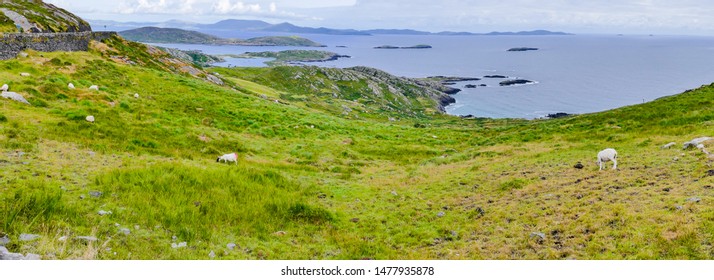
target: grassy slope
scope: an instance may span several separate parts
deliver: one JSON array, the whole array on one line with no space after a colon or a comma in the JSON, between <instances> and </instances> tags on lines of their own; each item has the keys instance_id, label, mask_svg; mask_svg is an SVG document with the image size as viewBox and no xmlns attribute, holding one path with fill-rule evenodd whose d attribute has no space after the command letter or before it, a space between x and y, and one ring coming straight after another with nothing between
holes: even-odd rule
<instances>
[{"instance_id":1,"label":"grassy slope","mask_svg":"<svg viewBox=\"0 0 714 280\"><path fill-rule=\"evenodd\" d=\"M712 258L714 233L713 178L705 175L711 164L699 151L661 150L663 143L684 141L712 133L714 86L644 104L601 113L547 121L493 120L467 120L430 114L405 115L401 121L389 122L377 112L361 112L358 119L318 104L333 102L312 96L298 102L287 97L311 91L274 80L291 68L221 70L222 76L238 90L167 72L111 62L96 52L32 54L27 58L0 62L0 74L13 90L25 94L33 107L0 99L0 231L11 236L10 251L41 254L43 258L76 259L206 259L212 250L219 259L535 259ZM619 150L621 171L598 172L593 162L595 153L608 145ZM214 163L217 155L237 151L241 163L235 165ZM29 242L17 241L21 233L41 234L41 239ZM85 235L97 236L100 241L87 243L73 238ZM255 96L262 93L289 101L278 103ZM99 93L83 90L93 83L101 86ZM92 125L83 120L88 113L98 120ZM171 248L171 243L187 242L187 248ZM579 160L587 166L581 170L571 168ZM78 86L76 91L65 89L68 81ZM545 240L530 236L534 232L545 233ZM99 210L112 211L112 215L98 216ZM134 50L134 60L140 60L140 50ZM33 77L20 77L19 72L30 72ZM702 199L699 203L686 201L695 196ZM68 242L57 241L60 236L70 236ZM132 231L128 236L119 231L123 227ZM226 249L228 243L238 244L234 250ZM89 194L100 190L99 198Z\"/></svg>"}]
</instances>

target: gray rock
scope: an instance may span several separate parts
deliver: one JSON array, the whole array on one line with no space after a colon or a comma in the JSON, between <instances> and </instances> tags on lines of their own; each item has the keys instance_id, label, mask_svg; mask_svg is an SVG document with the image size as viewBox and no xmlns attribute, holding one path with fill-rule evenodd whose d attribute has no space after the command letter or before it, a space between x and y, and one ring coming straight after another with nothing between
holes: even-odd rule
<instances>
[{"instance_id":1,"label":"gray rock","mask_svg":"<svg viewBox=\"0 0 714 280\"><path fill-rule=\"evenodd\" d=\"M541 240L545 239L545 237L546 237L544 233L540 232L533 232L531 233L530 233L529 237L532 238L537 238Z\"/></svg>"},{"instance_id":2,"label":"gray rock","mask_svg":"<svg viewBox=\"0 0 714 280\"><path fill-rule=\"evenodd\" d=\"M15 92L2 92L1 94L0 92L0 97L1 97L13 100L19 102L24 103L29 105L30 103L21 95Z\"/></svg>"},{"instance_id":3,"label":"gray rock","mask_svg":"<svg viewBox=\"0 0 714 280\"><path fill-rule=\"evenodd\" d=\"M119 231L119 233L121 233L125 235L129 235L131 233L130 229L124 228L120 228Z\"/></svg>"},{"instance_id":4,"label":"gray rock","mask_svg":"<svg viewBox=\"0 0 714 280\"><path fill-rule=\"evenodd\" d=\"M24 260L41 260L41 256L36 254L30 253L29 253L25 256Z\"/></svg>"},{"instance_id":5,"label":"gray rock","mask_svg":"<svg viewBox=\"0 0 714 280\"><path fill-rule=\"evenodd\" d=\"M666 143L663 147L662 145L662 149L668 149L673 146L676 145L676 142L671 142L667 144Z\"/></svg>"},{"instance_id":6,"label":"gray rock","mask_svg":"<svg viewBox=\"0 0 714 280\"><path fill-rule=\"evenodd\" d=\"M209 81L214 83L218 85L224 85L224 82L219 78L213 75L209 75L211 74L207 75L206 74L206 79Z\"/></svg>"},{"instance_id":7,"label":"gray rock","mask_svg":"<svg viewBox=\"0 0 714 280\"><path fill-rule=\"evenodd\" d=\"M103 193L99 191L90 191L89 193L90 197L97 198L101 197Z\"/></svg>"},{"instance_id":8,"label":"gray rock","mask_svg":"<svg viewBox=\"0 0 714 280\"><path fill-rule=\"evenodd\" d=\"M714 138L710 137L700 137L692 140L683 144L683 149L687 149L691 147L695 147L700 144L701 144L706 141L708 141L714 139Z\"/></svg>"},{"instance_id":9,"label":"gray rock","mask_svg":"<svg viewBox=\"0 0 714 280\"><path fill-rule=\"evenodd\" d=\"M171 246L173 248L180 248L187 247L187 242L179 242L181 243L176 244L178 243L172 243Z\"/></svg>"},{"instance_id":10,"label":"gray rock","mask_svg":"<svg viewBox=\"0 0 714 280\"><path fill-rule=\"evenodd\" d=\"M210 257L211 259L215 258L216 255L214 251L210 251L209 255L209 259Z\"/></svg>"},{"instance_id":11,"label":"gray rock","mask_svg":"<svg viewBox=\"0 0 714 280\"><path fill-rule=\"evenodd\" d=\"M58 241L59 241L63 242L67 240L68 238L67 236L63 236L59 238L58 237Z\"/></svg>"},{"instance_id":12,"label":"gray rock","mask_svg":"<svg viewBox=\"0 0 714 280\"><path fill-rule=\"evenodd\" d=\"M31 241L36 239L40 237L40 235L32 234L28 234L22 233L24 234L20 234L19 239L21 241Z\"/></svg>"},{"instance_id":13,"label":"gray rock","mask_svg":"<svg viewBox=\"0 0 714 280\"><path fill-rule=\"evenodd\" d=\"M398 194L396 191L392 191L391 194L395 196L399 195Z\"/></svg>"},{"instance_id":14,"label":"gray rock","mask_svg":"<svg viewBox=\"0 0 714 280\"><path fill-rule=\"evenodd\" d=\"M438 213L437 216L437 217L441 217L445 216L445 212L442 211Z\"/></svg>"},{"instance_id":15,"label":"gray rock","mask_svg":"<svg viewBox=\"0 0 714 280\"><path fill-rule=\"evenodd\" d=\"M0 246L0 260L20 260L24 259L24 256L22 254L14 253L9 252L8 249L3 246Z\"/></svg>"},{"instance_id":16,"label":"gray rock","mask_svg":"<svg viewBox=\"0 0 714 280\"><path fill-rule=\"evenodd\" d=\"M10 241L10 240L8 236L2 236L4 237L0 237L0 246L3 246L11 242Z\"/></svg>"},{"instance_id":17,"label":"gray rock","mask_svg":"<svg viewBox=\"0 0 714 280\"><path fill-rule=\"evenodd\" d=\"M227 244L227 247L229 250L233 250L236 246L236 244L234 243L231 243Z\"/></svg>"},{"instance_id":18,"label":"gray rock","mask_svg":"<svg viewBox=\"0 0 714 280\"><path fill-rule=\"evenodd\" d=\"M687 201L690 202L694 202L696 203L701 201L701 198L697 197L690 197L692 198L688 198Z\"/></svg>"},{"instance_id":19,"label":"gray rock","mask_svg":"<svg viewBox=\"0 0 714 280\"><path fill-rule=\"evenodd\" d=\"M107 211L101 210L97 212L100 216L109 215L113 213L111 211Z\"/></svg>"}]
</instances>

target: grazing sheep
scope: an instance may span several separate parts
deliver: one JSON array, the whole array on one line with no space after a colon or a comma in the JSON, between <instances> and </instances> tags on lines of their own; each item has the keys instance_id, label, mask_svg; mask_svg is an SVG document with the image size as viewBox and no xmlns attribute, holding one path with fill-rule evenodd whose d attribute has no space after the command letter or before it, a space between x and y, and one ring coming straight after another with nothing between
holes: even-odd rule
<instances>
[{"instance_id":1,"label":"grazing sheep","mask_svg":"<svg viewBox=\"0 0 714 280\"><path fill-rule=\"evenodd\" d=\"M7 84L3 84L3 85L4 86L0 87L0 91L5 92L9 90L9 86Z\"/></svg>"},{"instance_id":2,"label":"grazing sheep","mask_svg":"<svg viewBox=\"0 0 714 280\"><path fill-rule=\"evenodd\" d=\"M232 153L230 154L226 154L222 156L218 157L216 162L220 162L222 160L227 163L230 162L234 162L237 166L237 155L236 153Z\"/></svg>"},{"instance_id":3,"label":"grazing sheep","mask_svg":"<svg viewBox=\"0 0 714 280\"><path fill-rule=\"evenodd\" d=\"M602 170L605 162L609 161L613 161L614 163L613 169L617 169L617 151L611 148L607 148L599 152L597 156L598 159L596 163L599 165L601 171Z\"/></svg>"},{"instance_id":4,"label":"grazing sheep","mask_svg":"<svg viewBox=\"0 0 714 280\"><path fill-rule=\"evenodd\" d=\"M94 116L90 116L92 115L86 117L86 121L91 122L89 123L94 123L95 121L95 120Z\"/></svg>"},{"instance_id":5,"label":"grazing sheep","mask_svg":"<svg viewBox=\"0 0 714 280\"><path fill-rule=\"evenodd\" d=\"M75 87L73 83L69 83L68 86L68 88L73 90L74 88L75 90Z\"/></svg>"},{"instance_id":6,"label":"grazing sheep","mask_svg":"<svg viewBox=\"0 0 714 280\"><path fill-rule=\"evenodd\" d=\"M99 86L95 85L91 85L93 86L90 86L89 90L97 90L97 91L99 90Z\"/></svg>"}]
</instances>

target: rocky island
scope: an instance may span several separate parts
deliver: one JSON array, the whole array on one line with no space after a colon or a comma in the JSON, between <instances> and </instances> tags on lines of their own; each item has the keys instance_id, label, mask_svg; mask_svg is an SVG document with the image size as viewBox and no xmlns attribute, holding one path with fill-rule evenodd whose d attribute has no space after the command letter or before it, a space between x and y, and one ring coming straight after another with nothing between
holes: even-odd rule
<instances>
[{"instance_id":1,"label":"rocky island","mask_svg":"<svg viewBox=\"0 0 714 280\"><path fill-rule=\"evenodd\" d=\"M374 47L374 49L428 49L432 48L432 46L423 44L418 44L420 45L416 45L407 47L401 47L390 45L385 45Z\"/></svg>"},{"instance_id":2,"label":"rocky island","mask_svg":"<svg viewBox=\"0 0 714 280\"><path fill-rule=\"evenodd\" d=\"M265 63L271 66L286 65L302 63L319 62L333 61L342 58L350 58L350 56L337 54L332 52L312 50L286 50L288 51L273 52L269 51L261 52L247 52L237 57L240 58L271 58L275 59Z\"/></svg>"},{"instance_id":3,"label":"rocky island","mask_svg":"<svg viewBox=\"0 0 714 280\"><path fill-rule=\"evenodd\" d=\"M500 86L508 86L524 84L531 84L535 82L529 80L523 79L515 79L513 80L508 80L500 82Z\"/></svg>"},{"instance_id":4,"label":"rocky island","mask_svg":"<svg viewBox=\"0 0 714 280\"><path fill-rule=\"evenodd\" d=\"M535 51L539 50L539 48L525 47L519 47L517 48L512 48L507 50L507 51L512 52L518 52L531 51Z\"/></svg>"}]
</instances>

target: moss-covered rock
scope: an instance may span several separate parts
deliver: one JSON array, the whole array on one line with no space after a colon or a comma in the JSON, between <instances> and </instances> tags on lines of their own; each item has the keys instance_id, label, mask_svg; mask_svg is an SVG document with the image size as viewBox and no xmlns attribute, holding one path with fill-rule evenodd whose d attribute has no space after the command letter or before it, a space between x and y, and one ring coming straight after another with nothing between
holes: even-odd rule
<instances>
[{"instance_id":1,"label":"moss-covered rock","mask_svg":"<svg viewBox=\"0 0 714 280\"><path fill-rule=\"evenodd\" d=\"M37 0L31 1L4 1L0 2L0 32L46 33L69 32L78 32L91 31L90 25L85 21L73 14L63 9L47 3Z\"/></svg>"}]
</instances>

